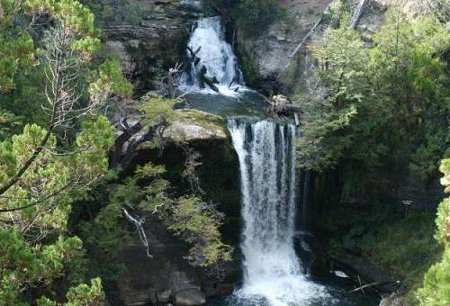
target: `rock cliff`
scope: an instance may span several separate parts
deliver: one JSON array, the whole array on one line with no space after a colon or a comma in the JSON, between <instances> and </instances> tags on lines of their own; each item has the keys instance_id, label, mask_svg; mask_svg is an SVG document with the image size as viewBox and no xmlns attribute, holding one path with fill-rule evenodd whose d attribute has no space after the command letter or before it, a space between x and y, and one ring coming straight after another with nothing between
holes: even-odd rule
<instances>
[{"instance_id":1,"label":"rock cliff","mask_svg":"<svg viewBox=\"0 0 450 306\"><path fill-rule=\"evenodd\" d=\"M178 0L128 0L129 6L136 7L140 12L131 18L125 18L120 21L105 19L103 28L106 51L119 56L124 74L133 82L137 94L159 89L159 83L168 69L183 61L191 24L198 18L200 11L196 4ZM102 11L114 10L114 5L106 0Z\"/></svg>"}]
</instances>

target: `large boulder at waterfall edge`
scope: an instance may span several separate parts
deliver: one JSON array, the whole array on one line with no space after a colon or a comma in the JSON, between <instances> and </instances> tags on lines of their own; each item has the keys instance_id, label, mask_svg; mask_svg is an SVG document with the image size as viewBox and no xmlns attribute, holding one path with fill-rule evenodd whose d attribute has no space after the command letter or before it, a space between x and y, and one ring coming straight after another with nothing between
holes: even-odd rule
<instances>
[{"instance_id":1,"label":"large boulder at waterfall edge","mask_svg":"<svg viewBox=\"0 0 450 306\"><path fill-rule=\"evenodd\" d=\"M195 288L190 288L192 289L186 289L175 293L173 298L173 302L175 306L194 306L205 305L206 303L206 298L204 293L200 290Z\"/></svg>"}]
</instances>

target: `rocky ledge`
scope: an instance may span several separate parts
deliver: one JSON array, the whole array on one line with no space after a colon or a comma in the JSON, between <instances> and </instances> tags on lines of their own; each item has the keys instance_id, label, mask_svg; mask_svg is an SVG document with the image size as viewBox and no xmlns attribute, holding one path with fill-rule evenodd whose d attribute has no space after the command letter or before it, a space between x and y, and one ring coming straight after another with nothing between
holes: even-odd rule
<instances>
[{"instance_id":1,"label":"rocky ledge","mask_svg":"<svg viewBox=\"0 0 450 306\"><path fill-rule=\"evenodd\" d=\"M177 121L163 129L160 141L176 143L207 142L215 141L224 142L228 137L225 125L225 121L222 117L197 110L189 109L177 110L179 114ZM154 149L156 136L162 131L156 130L152 127L148 127L141 124L141 115L135 114L123 119L117 123L118 129L114 148L110 157L110 166L117 169L124 169L131 163L138 152L148 150Z\"/></svg>"}]
</instances>

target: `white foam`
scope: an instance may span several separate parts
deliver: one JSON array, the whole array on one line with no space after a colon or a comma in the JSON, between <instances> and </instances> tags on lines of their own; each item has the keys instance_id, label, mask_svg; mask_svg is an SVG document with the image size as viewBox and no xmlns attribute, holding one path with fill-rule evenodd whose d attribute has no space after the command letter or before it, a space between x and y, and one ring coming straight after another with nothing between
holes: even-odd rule
<instances>
[{"instance_id":1,"label":"white foam","mask_svg":"<svg viewBox=\"0 0 450 306\"><path fill-rule=\"evenodd\" d=\"M295 253L293 244L294 230L296 185L295 162L295 126L291 124L281 124L266 120L253 123L238 119L230 119L228 125L235 149L239 158L241 178L242 206L242 216L245 223L241 246L244 257L244 282L242 288L235 294L240 298L251 300L257 300L263 298L269 305L276 306L307 305L317 299L330 297L325 288L309 280L301 273L301 264Z\"/></svg>"},{"instance_id":2,"label":"white foam","mask_svg":"<svg viewBox=\"0 0 450 306\"><path fill-rule=\"evenodd\" d=\"M199 60L197 64L193 58L191 52L187 53L188 57L192 59L189 71L183 74L180 83L180 89L183 91L191 91L202 92L208 94L221 94L229 96L236 96L247 89L244 83L242 73L238 67L237 60L230 44L226 42L224 32L219 17L211 17L207 18L202 18L197 21L195 30L192 33L189 41L188 46ZM206 83L202 85L199 76L203 66L207 69L206 76L211 80L215 78L217 82L215 85L220 92L213 91Z\"/></svg>"}]
</instances>

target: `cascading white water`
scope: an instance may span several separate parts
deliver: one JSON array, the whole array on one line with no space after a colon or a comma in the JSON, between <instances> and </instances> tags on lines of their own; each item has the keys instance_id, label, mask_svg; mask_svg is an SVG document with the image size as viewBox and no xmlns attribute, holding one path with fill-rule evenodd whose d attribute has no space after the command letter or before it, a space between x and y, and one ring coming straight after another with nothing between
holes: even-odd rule
<instances>
[{"instance_id":1,"label":"cascading white water","mask_svg":"<svg viewBox=\"0 0 450 306\"><path fill-rule=\"evenodd\" d=\"M241 178L242 206L242 214L245 224L242 236L241 248L244 256L244 280L243 287L235 294L254 303L250 305L261 305L261 299L270 305L277 306L293 305L298 306L309 304L318 298L323 298L327 296L325 288L310 281L301 273L300 263L295 253L293 242L294 231L296 182L295 163L295 125L278 123L267 120L252 123L245 119L236 118L228 120L228 128L232 136L233 144L239 158Z\"/></svg>"},{"instance_id":2,"label":"cascading white water","mask_svg":"<svg viewBox=\"0 0 450 306\"><path fill-rule=\"evenodd\" d=\"M191 63L188 71L183 74L180 83L180 89L184 91L204 91L210 93L216 93L209 85L202 80L202 73L208 79L212 81L217 88L220 94L229 95L234 95L239 91L245 88L242 73L238 68L237 61L230 44L226 42L224 32L219 17L211 17L207 18L202 18L197 21L195 29L191 35L188 45L188 57Z\"/></svg>"}]
</instances>

